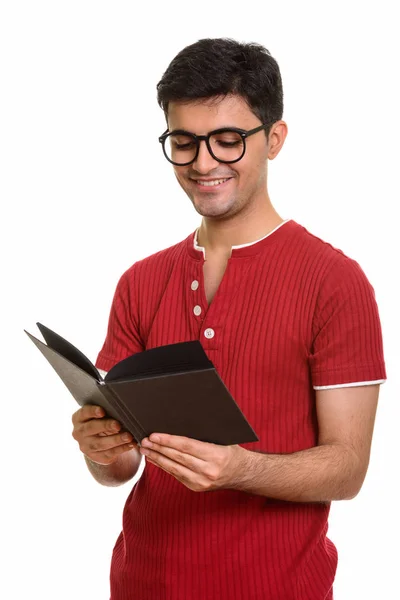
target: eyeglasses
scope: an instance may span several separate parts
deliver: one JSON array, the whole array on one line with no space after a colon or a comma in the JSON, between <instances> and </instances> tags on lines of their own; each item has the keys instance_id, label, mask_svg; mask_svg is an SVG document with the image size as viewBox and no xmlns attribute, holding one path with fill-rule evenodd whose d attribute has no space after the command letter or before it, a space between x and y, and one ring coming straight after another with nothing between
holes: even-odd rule
<instances>
[{"instance_id":1,"label":"eyeglasses","mask_svg":"<svg viewBox=\"0 0 400 600\"><path fill-rule=\"evenodd\" d=\"M209 152L216 161L229 164L237 162L243 158L246 150L246 138L258 132L267 128L270 124L265 124L248 131L237 128L221 128L208 133L207 135L197 135L184 130L175 130L171 132L167 130L159 137L159 141L162 145L164 154L168 161L177 166L186 166L194 162L198 157L200 146L200 141L205 141Z\"/></svg>"}]
</instances>

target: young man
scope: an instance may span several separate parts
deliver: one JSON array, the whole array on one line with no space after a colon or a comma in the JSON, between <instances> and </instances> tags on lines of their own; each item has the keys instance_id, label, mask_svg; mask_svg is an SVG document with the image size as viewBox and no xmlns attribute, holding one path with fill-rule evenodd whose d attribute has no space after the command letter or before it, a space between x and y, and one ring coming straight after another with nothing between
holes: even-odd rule
<instances>
[{"instance_id":1,"label":"young man","mask_svg":"<svg viewBox=\"0 0 400 600\"><path fill-rule=\"evenodd\" d=\"M96 365L105 372L126 356L157 346L198 339L258 435L258 443L225 447L155 432L138 448L102 410L88 405L73 415L74 433L93 476L103 485L118 485L133 478L144 454L146 458L145 470L128 497L123 516L123 529L114 548L111 570L111 600L325 600L333 598L332 588L337 564L337 551L327 535L330 501L353 498L359 491L367 471L379 386L386 379L380 325L373 289L358 264L290 219L284 222L272 205L267 191L267 164L280 152L288 132L283 117L283 94L279 66L264 47L222 39L206 39L183 49L173 60L158 85L158 100L166 115L168 130L159 138L166 158L172 163L178 181L202 219L198 229L181 242L134 264L122 275L115 292L106 339Z\"/></svg>"}]
</instances>

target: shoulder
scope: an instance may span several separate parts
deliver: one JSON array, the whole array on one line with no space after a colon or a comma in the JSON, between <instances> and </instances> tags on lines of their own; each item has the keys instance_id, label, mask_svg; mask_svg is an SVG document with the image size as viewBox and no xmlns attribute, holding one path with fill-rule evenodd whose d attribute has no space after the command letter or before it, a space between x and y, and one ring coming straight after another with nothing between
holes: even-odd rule
<instances>
[{"instance_id":1,"label":"shoulder","mask_svg":"<svg viewBox=\"0 0 400 600\"><path fill-rule=\"evenodd\" d=\"M187 246L194 234L194 231L185 239L171 246L156 252L144 258L137 261L124 272L120 279L119 285L129 285L135 282L137 283L144 279L148 280L161 279L167 279L175 265L181 261L185 254Z\"/></svg>"},{"instance_id":2,"label":"shoulder","mask_svg":"<svg viewBox=\"0 0 400 600\"><path fill-rule=\"evenodd\" d=\"M296 223L296 235L293 237L302 250L298 255L303 257L303 261L309 264L310 270L310 274L314 278L318 288L327 291L330 289L340 288L342 291L346 290L349 292L353 289L354 291L361 286L369 286L370 284L364 271L358 262L353 258L347 255L340 249L336 247L307 230L305 227Z\"/></svg>"}]
</instances>

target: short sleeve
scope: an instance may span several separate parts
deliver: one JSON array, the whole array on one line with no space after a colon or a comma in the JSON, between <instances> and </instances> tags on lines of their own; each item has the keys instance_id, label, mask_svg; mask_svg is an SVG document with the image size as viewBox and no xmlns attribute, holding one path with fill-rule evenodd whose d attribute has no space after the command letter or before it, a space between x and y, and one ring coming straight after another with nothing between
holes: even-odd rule
<instances>
[{"instance_id":1,"label":"short sleeve","mask_svg":"<svg viewBox=\"0 0 400 600\"><path fill-rule=\"evenodd\" d=\"M309 359L313 389L322 389L328 387L339 387L347 385L381 383L386 379L381 326L374 290L358 263L343 255L339 255L338 263L325 278L318 295L313 322L313 347Z\"/></svg>"},{"instance_id":2,"label":"short sleeve","mask_svg":"<svg viewBox=\"0 0 400 600\"><path fill-rule=\"evenodd\" d=\"M123 274L118 283L115 291L109 317L107 333L105 341L95 363L97 368L108 372L115 364L133 354L144 350L144 345L139 335L138 322L138 305L136 299L134 273L134 267L132 267Z\"/></svg>"}]
</instances>

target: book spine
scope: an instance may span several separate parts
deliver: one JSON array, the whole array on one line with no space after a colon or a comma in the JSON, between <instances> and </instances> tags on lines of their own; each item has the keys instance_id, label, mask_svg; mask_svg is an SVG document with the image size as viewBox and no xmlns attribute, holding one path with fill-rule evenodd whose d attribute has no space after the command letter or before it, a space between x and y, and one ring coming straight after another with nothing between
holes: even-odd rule
<instances>
[{"instance_id":1,"label":"book spine","mask_svg":"<svg viewBox=\"0 0 400 600\"><path fill-rule=\"evenodd\" d=\"M108 386L106 382L99 382L101 390L106 397L109 403L113 405L121 416L120 422L125 428L131 432L134 437L136 442L140 445L141 440L146 437L146 433L139 423L130 412L128 412L116 393Z\"/></svg>"}]
</instances>

